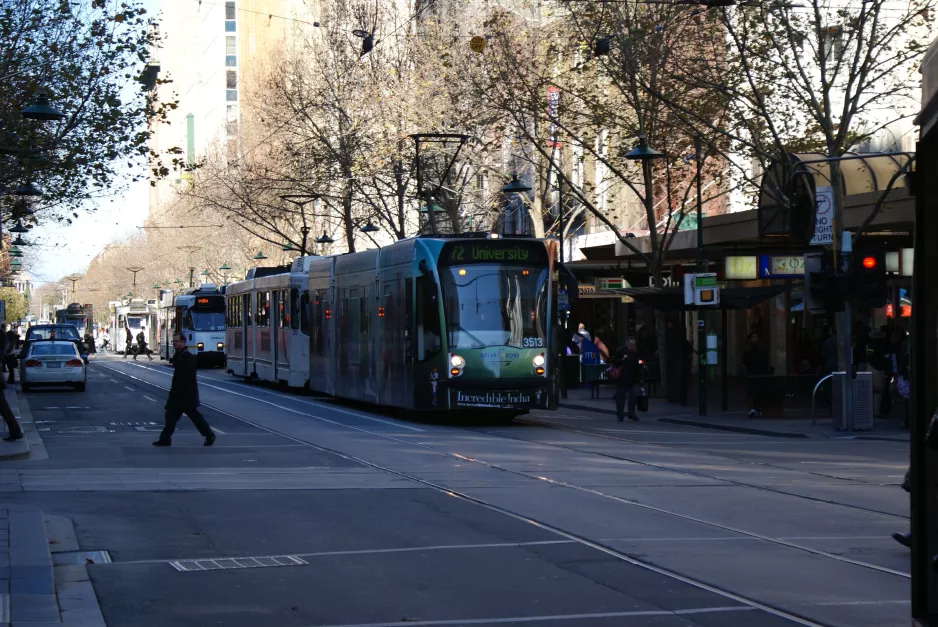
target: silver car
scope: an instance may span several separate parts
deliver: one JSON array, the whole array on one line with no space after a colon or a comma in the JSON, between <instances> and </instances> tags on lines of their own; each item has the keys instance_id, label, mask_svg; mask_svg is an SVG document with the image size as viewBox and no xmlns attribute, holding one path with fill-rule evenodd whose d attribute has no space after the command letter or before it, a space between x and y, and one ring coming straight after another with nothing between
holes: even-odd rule
<instances>
[{"instance_id":1,"label":"silver car","mask_svg":"<svg viewBox=\"0 0 938 627\"><path fill-rule=\"evenodd\" d=\"M21 387L25 393L35 386L47 385L73 386L78 392L85 392L87 377L86 365L74 343L66 340L37 340L29 345L21 367Z\"/></svg>"}]
</instances>

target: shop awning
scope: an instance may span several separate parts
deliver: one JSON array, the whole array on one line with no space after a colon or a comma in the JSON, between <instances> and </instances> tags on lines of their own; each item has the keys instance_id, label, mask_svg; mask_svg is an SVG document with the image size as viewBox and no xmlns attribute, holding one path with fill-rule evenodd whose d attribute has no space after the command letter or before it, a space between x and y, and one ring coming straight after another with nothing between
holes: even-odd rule
<instances>
[{"instance_id":1,"label":"shop awning","mask_svg":"<svg viewBox=\"0 0 938 627\"><path fill-rule=\"evenodd\" d=\"M649 287L639 288L605 289L596 292L613 295L628 296L641 303L657 310L670 311L693 310L697 308L692 305L685 305L683 288L677 287L659 288ZM722 288L720 292L720 306L712 309L741 310L750 309L775 296L802 284L784 284L755 287L742 287Z\"/></svg>"}]
</instances>

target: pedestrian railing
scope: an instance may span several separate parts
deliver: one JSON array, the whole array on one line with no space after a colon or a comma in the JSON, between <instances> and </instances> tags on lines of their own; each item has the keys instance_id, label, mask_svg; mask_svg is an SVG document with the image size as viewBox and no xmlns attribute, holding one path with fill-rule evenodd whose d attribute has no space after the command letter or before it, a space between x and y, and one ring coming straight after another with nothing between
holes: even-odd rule
<instances>
[{"instance_id":1,"label":"pedestrian railing","mask_svg":"<svg viewBox=\"0 0 938 627\"><path fill-rule=\"evenodd\" d=\"M834 374L845 374L842 372L837 373L831 373L822 377L817 383L814 387L812 394L812 425L816 424L816 396L817 392L823 384L826 381L833 378Z\"/></svg>"}]
</instances>

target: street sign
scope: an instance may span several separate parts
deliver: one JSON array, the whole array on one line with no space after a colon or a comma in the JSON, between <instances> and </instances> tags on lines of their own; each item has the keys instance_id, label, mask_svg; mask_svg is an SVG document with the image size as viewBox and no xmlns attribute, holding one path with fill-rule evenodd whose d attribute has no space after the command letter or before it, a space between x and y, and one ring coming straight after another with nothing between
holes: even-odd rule
<instances>
[{"instance_id":1,"label":"street sign","mask_svg":"<svg viewBox=\"0 0 938 627\"><path fill-rule=\"evenodd\" d=\"M814 234L810 241L811 245L828 245L833 243L834 225L833 194L833 188L830 186L816 186L816 217Z\"/></svg>"},{"instance_id":2,"label":"street sign","mask_svg":"<svg viewBox=\"0 0 938 627\"><path fill-rule=\"evenodd\" d=\"M715 273L711 273L707 274L699 274L695 275L695 287L712 287L717 285L717 277Z\"/></svg>"},{"instance_id":3,"label":"street sign","mask_svg":"<svg viewBox=\"0 0 938 627\"><path fill-rule=\"evenodd\" d=\"M717 283L717 277L716 273L705 273L701 274L684 274L684 287L685 305L705 306L715 306L720 304L720 288Z\"/></svg>"}]
</instances>

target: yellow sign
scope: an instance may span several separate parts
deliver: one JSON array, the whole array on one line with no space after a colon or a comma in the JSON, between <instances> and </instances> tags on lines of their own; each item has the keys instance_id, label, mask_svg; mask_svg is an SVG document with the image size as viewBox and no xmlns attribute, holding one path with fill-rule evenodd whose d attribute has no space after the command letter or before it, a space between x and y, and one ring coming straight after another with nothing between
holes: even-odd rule
<instances>
[{"instance_id":1,"label":"yellow sign","mask_svg":"<svg viewBox=\"0 0 938 627\"><path fill-rule=\"evenodd\" d=\"M725 259L725 275L726 279L741 280L758 279L758 256L727 256Z\"/></svg>"}]
</instances>

